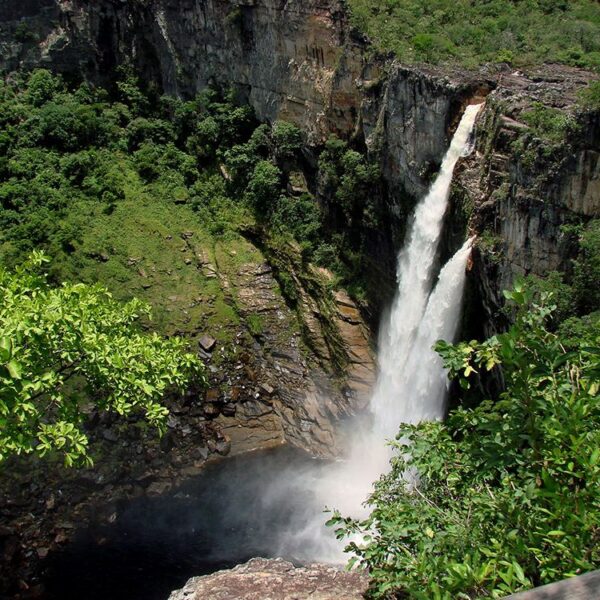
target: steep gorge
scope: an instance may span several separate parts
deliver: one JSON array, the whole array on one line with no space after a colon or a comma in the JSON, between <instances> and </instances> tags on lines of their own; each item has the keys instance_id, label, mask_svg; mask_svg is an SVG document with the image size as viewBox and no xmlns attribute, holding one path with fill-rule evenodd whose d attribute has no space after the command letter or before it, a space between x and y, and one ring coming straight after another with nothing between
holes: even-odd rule
<instances>
[{"instance_id":1,"label":"steep gorge","mask_svg":"<svg viewBox=\"0 0 600 600\"><path fill-rule=\"evenodd\" d=\"M488 68L477 72L429 67L407 67L387 57L376 56L365 39L350 27L344 3L332 1L216 0L26 0L18 5L5 3L0 8L0 71L44 65L74 80L88 78L110 86L108 74L119 65L129 63L165 93L187 97L211 84L236 90L240 99L248 102L262 121L286 120L296 124L307 134L305 177L309 187L316 187L310 176L320 148L329 135L335 134L367 152L381 167L386 185L378 199L387 215L386 226L375 234L365 250L381 285L370 301L359 306L342 291L336 298L336 325L351 348L358 341L363 356L370 354L359 307L374 330L383 307L390 302L394 286L395 261L415 200L424 194L441 161L465 104L474 98L487 96L475 153L459 164L443 241L442 259L453 255L469 233L483 236L474 253L467 283L469 311L483 312L482 328L466 322L463 329L471 335L490 332L502 326L502 291L516 275L568 268L573 249L561 231L563 224L585 221L600 214L600 115L575 109L576 93L592 78L588 72L550 65L524 72L512 72L508 67ZM306 393L275 399L279 416L274 422L274 444L286 437L299 445L311 445L305 430L317 421L315 448L331 444L328 420L346 412L343 396L323 409L320 384L323 373L302 366L299 373L293 372L299 358L292 338L274 351L281 353L275 362L284 365L290 388L306 387ZM567 143L551 150L520 118L536 101L572 113L581 128L567 134ZM244 289L260 287L264 301L276 307L272 313L292 318L280 297L270 270L257 262L234 276L218 273L243 296ZM355 362L356 390L368 386L373 364ZM252 402L245 404L248 422L262 419L271 422L272 408L265 414L252 414L266 407ZM319 308L307 297L308 315L317 321L316 334L324 344L319 326ZM229 438L238 432L239 420L219 417ZM247 449L244 435L236 450ZM112 504L105 517L112 517Z\"/></svg>"},{"instance_id":2,"label":"steep gorge","mask_svg":"<svg viewBox=\"0 0 600 600\"><path fill-rule=\"evenodd\" d=\"M367 250L387 291L382 304L389 300L393 289L394 258L414 202L427 188L431 175L436 172L462 108L470 97L492 94L485 112L486 131L478 143L478 153L464 173L468 210L455 212L449 224L447 254L456 249L458 241L452 234L469 226L474 234L482 231L485 223L493 223L502 252L491 268L483 251L476 255L473 275L490 317L498 302L498 293L517 273L543 273L568 264L568 250L559 244L559 226L571 218L586 219L599 213L598 114L577 113L581 133L571 136L560 152L540 154L528 167L512 148L513 140L528 129L518 117L535 101L573 113L578 91L593 77L590 73L556 65L541 66L528 72L511 72L507 66L469 72L456 68L406 67L391 59L376 55L366 39L351 27L344 4L336 1L204 0L103 1L91 4L80 0L51 0L23 2L19 8L4 6L0 9L0 68L4 70L43 64L74 78L87 77L106 83L111 69L128 61L166 93L187 96L212 84L233 88L253 107L260 120L272 122L278 119L294 122L307 133L307 163L315 162L315 150L333 133L363 147L380 163L387 187L381 200L389 216L389 229L379 232ZM382 305L372 307L376 316Z\"/></svg>"}]
</instances>

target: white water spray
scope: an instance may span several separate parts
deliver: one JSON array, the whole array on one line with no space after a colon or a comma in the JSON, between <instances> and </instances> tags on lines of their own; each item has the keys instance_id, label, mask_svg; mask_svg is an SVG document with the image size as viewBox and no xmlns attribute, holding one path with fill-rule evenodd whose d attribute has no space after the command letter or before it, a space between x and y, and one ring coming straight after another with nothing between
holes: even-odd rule
<instances>
[{"instance_id":1,"label":"white water spray","mask_svg":"<svg viewBox=\"0 0 600 600\"><path fill-rule=\"evenodd\" d=\"M384 441L394 438L401 423L417 423L424 420L438 420L444 417L448 381L441 359L431 347L438 339L453 341L459 323L467 260L470 254L472 240L468 240L442 268L436 281L435 274L437 253L455 165L460 157L470 153L472 146L470 139L476 117L482 105L471 105L466 108L434 183L416 209L406 244L399 254L397 271L398 289L388 320L381 325L379 355L379 374L371 402L373 425L368 429L357 427L350 438L348 451L345 460L321 470L318 476L302 474L322 505L339 509L342 514L359 518L366 516L369 510L364 504L376 479L389 468L390 449ZM307 521L305 529L293 532L282 548L313 560L340 562L345 560L340 543L333 539L332 532L323 527L323 514Z\"/></svg>"},{"instance_id":2,"label":"white water spray","mask_svg":"<svg viewBox=\"0 0 600 600\"><path fill-rule=\"evenodd\" d=\"M476 117L482 105L471 105L466 108L460 123L442 163L440 172L428 193L417 207L407 243L398 256L397 276L399 285L387 325L380 331L379 374L371 404L376 431L384 437L394 437L400 423L415 423L428 418L440 419L443 415L443 401L439 403L439 394L434 398L422 396L417 385L419 379L426 378L430 369L440 370L439 361L434 360L438 356L429 348L438 338L429 339L438 332L453 337L459 315L465 267L470 245L462 248L452 260L452 279L440 277L434 294L430 297L433 280L436 257L454 169L459 158L470 151L469 141ZM446 321L435 326L430 320L440 312L435 301L453 294L453 285L460 291L455 308L444 313ZM423 345L423 341L430 341L429 347Z\"/></svg>"}]
</instances>

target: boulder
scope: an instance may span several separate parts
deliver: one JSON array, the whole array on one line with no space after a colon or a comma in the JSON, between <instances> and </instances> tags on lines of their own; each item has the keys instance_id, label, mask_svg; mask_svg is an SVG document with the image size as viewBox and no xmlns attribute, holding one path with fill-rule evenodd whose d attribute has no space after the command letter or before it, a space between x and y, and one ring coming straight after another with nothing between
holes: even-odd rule
<instances>
[{"instance_id":1,"label":"boulder","mask_svg":"<svg viewBox=\"0 0 600 600\"><path fill-rule=\"evenodd\" d=\"M313 564L303 567L295 567L292 563L279 559L255 558L230 570L225 570L189 580L183 588L172 593L168 600L361 600L368 586L368 577L365 572L357 571L346 572L339 567L321 564Z\"/></svg>"},{"instance_id":2,"label":"boulder","mask_svg":"<svg viewBox=\"0 0 600 600\"><path fill-rule=\"evenodd\" d=\"M216 344L216 339L207 335L205 335L200 338L199 342L198 342L202 350L206 352L212 352Z\"/></svg>"}]
</instances>

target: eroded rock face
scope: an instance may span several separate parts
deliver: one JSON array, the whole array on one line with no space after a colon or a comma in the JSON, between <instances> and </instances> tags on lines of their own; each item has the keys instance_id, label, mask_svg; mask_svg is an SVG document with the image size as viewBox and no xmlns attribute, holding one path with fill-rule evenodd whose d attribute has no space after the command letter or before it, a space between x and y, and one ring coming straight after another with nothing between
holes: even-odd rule
<instances>
[{"instance_id":1,"label":"eroded rock face","mask_svg":"<svg viewBox=\"0 0 600 600\"><path fill-rule=\"evenodd\" d=\"M503 303L501 291L510 287L516 277L532 274L542 276L556 270L569 272L575 246L563 230L564 225L585 222L591 218L600 216L600 115L596 112L585 112L577 107L577 91L585 85L590 75L575 69L555 65L552 69L540 68L528 74L513 73L488 97L486 109L479 122L476 152L462 164L455 179L455 189L464 194L462 201L472 209L470 229L482 237L474 257L474 268L471 278L484 311L485 334L491 334L502 324L499 309ZM537 102L563 110L572 120L573 126L559 143L537 136L521 116Z\"/></svg>"},{"instance_id":2,"label":"eroded rock face","mask_svg":"<svg viewBox=\"0 0 600 600\"><path fill-rule=\"evenodd\" d=\"M151 0L146 2L102 0L91 3L84 0L29 0L20 11L4 5L0 9L0 69L11 70L23 66L46 64L67 74L84 75L110 84L115 65L132 60L147 79L156 81L166 93L190 96L213 82L226 89L233 86L254 108L259 119L272 122L278 118L295 123L308 133L310 145L321 143L329 134L363 138L371 149L383 149L383 168L394 189L415 196L424 191L432 166L439 164L448 142L448 132L464 100L485 84L485 77L439 71L404 68L381 59L366 58L367 43L349 26L347 13L340 0L291 0L283 4L275 0Z\"/></svg>"},{"instance_id":3,"label":"eroded rock face","mask_svg":"<svg viewBox=\"0 0 600 600\"><path fill-rule=\"evenodd\" d=\"M207 576L192 578L183 588L172 593L168 600L358 600L362 599L368 585L368 576L361 572L346 572L338 568L320 564L315 564L304 567L295 568L292 564L281 559L270 559L255 558L230 570L225 570Z\"/></svg>"}]
</instances>

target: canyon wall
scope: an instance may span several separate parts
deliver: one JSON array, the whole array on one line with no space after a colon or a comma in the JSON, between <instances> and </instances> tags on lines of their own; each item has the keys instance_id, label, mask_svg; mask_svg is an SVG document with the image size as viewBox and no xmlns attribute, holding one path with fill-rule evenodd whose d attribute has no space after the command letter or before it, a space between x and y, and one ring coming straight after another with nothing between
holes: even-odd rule
<instances>
[{"instance_id":1,"label":"canyon wall","mask_svg":"<svg viewBox=\"0 0 600 600\"><path fill-rule=\"evenodd\" d=\"M5 3L0 7L0 69L5 71L45 64L69 77L87 77L110 85L115 66L129 62L166 93L188 97L210 84L233 89L252 105L261 121L290 120L307 133L306 158L314 163L318 148L331 133L353 141L380 163L387 187L384 199L390 229L381 232L368 250L381 272L382 290L380 305L371 307L374 321L394 288L395 254L401 244L407 220L416 198L423 194L438 167L464 104L490 94L488 105L481 118L477 153L464 163L456 187L443 252L449 256L467 232L487 235L475 253L469 286L478 309L485 311L487 333L500 325L497 315L502 290L518 275L568 268L573 248L563 241L562 225L599 215L598 114L576 113L581 128L559 148L548 150L543 140L529 142L527 153L515 142L529 130L519 115L536 101L575 113L576 94L591 78L590 73L549 65L523 73L500 67L468 72L458 69L402 66L388 57L377 56L365 38L351 28L344 4L336 0L90 0L27 0L17 5Z\"/></svg>"},{"instance_id":2,"label":"canyon wall","mask_svg":"<svg viewBox=\"0 0 600 600\"><path fill-rule=\"evenodd\" d=\"M306 163L314 165L320 147L331 133L351 141L380 164L386 182L382 197L389 224L368 247L382 280L375 294L378 304L370 307L372 328L394 289L396 260L410 212L435 175L465 103L488 98L478 122L476 152L459 164L441 253L450 257L469 232L480 236L469 273L465 335L483 335L502 327L501 292L517 275L569 268L574 246L562 228L600 215L600 115L576 109L577 93L592 76L579 70L549 65L523 73L500 67L476 72L428 67L408 67L374 53L367 40L351 28L343 3L334 0L6 0L0 4L0 72L45 65L73 80L87 78L111 86L116 66L130 63L148 80L167 93L188 98L211 83L236 90L241 99L250 102L261 121L288 120L300 126L307 134ZM243 369L231 390L248 388L236 419L228 413L235 399L221 397L215 384L205 395L202 411L222 411L216 420L219 431L205 434L207 447L171 449L152 448L150 457L130 458L134 468L151 459L152 473L141 471L138 479L110 472L91 483L79 477L82 512L105 503L107 520L113 515L113 499L125 494L162 493L170 480L195 473L209 456L288 440L323 453L332 445L331 419L345 414L349 397L366 397L374 376L372 356L358 306L340 291L328 309L347 348L349 363L345 390L330 390L323 364L303 366L293 335L282 344L271 321L285 323L294 318L276 292L277 282L262 264L247 265L229 285L247 292L245 311L261 310L256 298L268 304L266 339L272 348L250 348L252 377ZM53 529L51 512L59 524L64 507L52 494L40 504L44 490L22 486L22 501L5 500L16 514L42 510L47 526L42 535L34 518L3 532L5 561L16 579L33 559L18 554L29 546L18 538L42 540L38 556L69 538L71 528ZM521 117L536 101L569 112L578 125L558 147L536 136ZM307 325L319 363L328 362L322 327L324 310L302 292ZM195 422L183 408L172 423L180 440ZM113 435L102 427L97 432L109 443ZM136 453L139 440L125 451ZM64 482L47 489L64 489Z\"/></svg>"},{"instance_id":3,"label":"canyon wall","mask_svg":"<svg viewBox=\"0 0 600 600\"><path fill-rule=\"evenodd\" d=\"M373 52L367 41L351 28L343 3L333 0L100 0L28 0L17 5L5 3L0 8L0 69L5 71L45 64L71 78L88 77L109 85L116 66L129 62L166 93L188 97L210 84L233 89L254 107L259 120L272 122L280 118L295 123L307 133L307 159L315 161L315 151L331 133L354 141L380 163L387 187L384 202L390 225L368 249L381 272L384 305L394 286L395 254L402 241L406 222L416 198L423 194L437 169L464 103L491 93L481 120L477 153L466 162L455 188L459 191L448 225L444 251L447 256L458 246L469 226L470 232L494 237L494 245L479 244L469 285L485 313L487 333L499 325L500 290L508 286L516 275L568 268L572 249L561 234L561 226L600 214L598 114L578 114L580 130L558 149L544 150L545 141L530 142L527 154L514 142L528 130L519 115L535 101L570 111L576 103L576 92L590 80L590 74L559 66L547 66L525 73L485 69L473 74L456 69L406 67ZM377 315L381 305L372 308Z\"/></svg>"},{"instance_id":4,"label":"canyon wall","mask_svg":"<svg viewBox=\"0 0 600 600\"><path fill-rule=\"evenodd\" d=\"M71 76L85 76L110 84L116 66L129 61L167 94L190 96L211 83L234 89L255 108L258 119L271 122L280 119L297 123L308 135L309 145L318 145L331 134L365 141L370 149L380 151L385 174L394 191L404 191L413 197L422 193L447 147L450 129L465 99L486 82L484 77L431 69L427 71L402 67L372 54L367 42L351 28L343 4L334 0L148 0L102 0L94 3L84 0L28 0L21 10L6 6L0 7L0 70L6 71L43 64Z\"/></svg>"}]
</instances>

